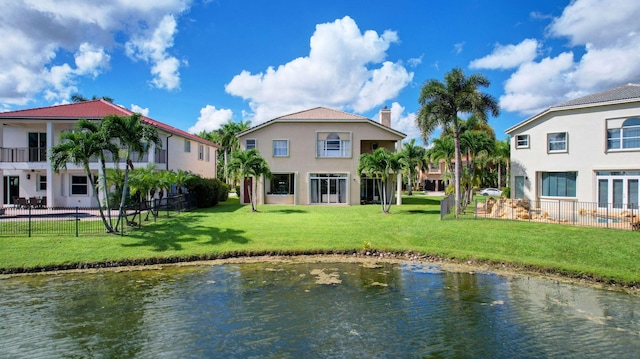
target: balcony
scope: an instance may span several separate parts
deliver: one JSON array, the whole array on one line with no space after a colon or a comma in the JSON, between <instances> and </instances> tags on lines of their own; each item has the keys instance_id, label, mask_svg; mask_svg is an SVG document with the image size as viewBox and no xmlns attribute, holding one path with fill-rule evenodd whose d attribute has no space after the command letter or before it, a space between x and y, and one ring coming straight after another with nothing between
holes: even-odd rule
<instances>
[{"instance_id":1,"label":"balcony","mask_svg":"<svg viewBox=\"0 0 640 359\"><path fill-rule=\"evenodd\" d=\"M0 148L0 162L47 162L47 152L46 148L22 148Z\"/></svg>"}]
</instances>

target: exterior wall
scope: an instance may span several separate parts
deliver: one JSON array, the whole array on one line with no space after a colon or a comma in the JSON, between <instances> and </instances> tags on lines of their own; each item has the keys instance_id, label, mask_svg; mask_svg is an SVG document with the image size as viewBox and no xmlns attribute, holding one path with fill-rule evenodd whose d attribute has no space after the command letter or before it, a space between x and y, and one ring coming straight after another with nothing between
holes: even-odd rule
<instances>
[{"instance_id":1,"label":"exterior wall","mask_svg":"<svg viewBox=\"0 0 640 359\"><path fill-rule=\"evenodd\" d=\"M296 173L294 204L311 204L310 181L310 174L314 173L329 174L347 174L347 189L348 195L347 204L360 204L360 178L357 172L359 155L364 151L371 152L371 143L376 142L381 146L395 152L397 144L401 141L401 137L378 127L370 123L345 121L337 122L275 122L239 137L242 149L246 149L246 139L255 139L257 148L262 157L266 158L272 173ZM351 156L347 158L321 158L316 156L317 146L316 142L317 134L326 132L343 133L349 133L351 138ZM277 157L273 155L273 140L288 140L289 146L289 155L284 157ZM258 203L265 203L265 180L261 178L258 182ZM276 199L270 197L267 203L275 203Z\"/></svg>"},{"instance_id":2,"label":"exterior wall","mask_svg":"<svg viewBox=\"0 0 640 359\"><path fill-rule=\"evenodd\" d=\"M177 169L188 170L205 178L216 178L216 164L217 158L216 147L205 145L203 144L204 149L203 158L199 160L198 146L202 144L189 140L190 144L190 152L185 152L185 138L175 135L167 137L166 133L163 137L163 149L166 149L168 153L168 164L164 165L170 170L179 170ZM207 149L209 152L209 157L207 161Z\"/></svg>"},{"instance_id":3,"label":"exterior wall","mask_svg":"<svg viewBox=\"0 0 640 359\"><path fill-rule=\"evenodd\" d=\"M559 197L541 197L541 172L577 172L576 185L576 197L568 199L589 202L597 201L596 171L640 171L640 149L607 151L607 120L640 117L640 104L634 103L549 112L538 119L511 132L511 192L514 194L515 176L524 176L524 197L530 200L559 199ZM567 153L547 153L547 133L567 132ZM517 135L529 135L529 148L516 148Z\"/></svg>"}]
</instances>

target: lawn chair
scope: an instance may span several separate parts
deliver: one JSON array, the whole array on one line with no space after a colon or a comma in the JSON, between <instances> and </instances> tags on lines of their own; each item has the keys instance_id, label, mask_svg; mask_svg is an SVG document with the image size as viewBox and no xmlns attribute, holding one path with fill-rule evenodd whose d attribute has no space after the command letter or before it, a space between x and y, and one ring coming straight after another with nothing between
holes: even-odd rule
<instances>
[{"instance_id":1,"label":"lawn chair","mask_svg":"<svg viewBox=\"0 0 640 359\"><path fill-rule=\"evenodd\" d=\"M37 202L39 202L37 198L38 197L30 197L28 201L28 206L32 207L33 208L37 208L39 203Z\"/></svg>"},{"instance_id":2,"label":"lawn chair","mask_svg":"<svg viewBox=\"0 0 640 359\"><path fill-rule=\"evenodd\" d=\"M19 208L28 208L29 206L29 205L26 198L22 197L19 197L17 200L18 209Z\"/></svg>"}]
</instances>

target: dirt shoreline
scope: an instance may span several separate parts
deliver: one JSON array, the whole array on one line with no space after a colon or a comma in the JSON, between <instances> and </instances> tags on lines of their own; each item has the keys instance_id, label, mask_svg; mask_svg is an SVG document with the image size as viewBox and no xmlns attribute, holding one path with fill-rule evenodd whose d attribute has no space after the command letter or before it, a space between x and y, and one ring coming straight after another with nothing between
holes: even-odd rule
<instances>
[{"instance_id":1,"label":"dirt shoreline","mask_svg":"<svg viewBox=\"0 0 640 359\"><path fill-rule=\"evenodd\" d=\"M375 252L354 252L352 253L292 254L266 254L227 256L223 258L183 260L169 259L165 262L150 263L146 262L139 262L134 264L122 263L102 263L78 265L74 268L51 269L40 269L40 271L28 271L0 274L0 279L5 279L10 277L30 275L56 275L64 273L97 273L107 271L118 272L144 270L161 270L166 267L179 266L218 265L232 263L240 264L245 263L329 263L336 262L369 265L382 262L389 263L427 263L438 266L442 271L460 273L493 273L504 277L527 276L551 280L560 283L565 283L606 290L623 292L640 296L640 286L627 286L616 283L599 281L593 278L585 277L580 278L550 270L533 268L528 268L506 263L493 263L470 260L460 260L430 256L410 252L402 254Z\"/></svg>"}]
</instances>

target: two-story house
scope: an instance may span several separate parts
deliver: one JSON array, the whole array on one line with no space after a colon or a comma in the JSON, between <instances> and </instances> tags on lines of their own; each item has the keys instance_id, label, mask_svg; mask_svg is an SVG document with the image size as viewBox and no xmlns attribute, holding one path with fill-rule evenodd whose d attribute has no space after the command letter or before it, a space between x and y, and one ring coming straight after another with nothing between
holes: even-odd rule
<instances>
[{"instance_id":1,"label":"two-story house","mask_svg":"<svg viewBox=\"0 0 640 359\"><path fill-rule=\"evenodd\" d=\"M563 200L581 202L597 202L599 207L637 209L639 204L640 158L640 84L629 84L554 105L506 130L511 137L511 169L512 197L540 201L552 201Z\"/></svg>"},{"instance_id":2,"label":"two-story house","mask_svg":"<svg viewBox=\"0 0 640 359\"><path fill-rule=\"evenodd\" d=\"M322 107L318 107L272 119L242 132L237 135L242 149L256 148L268 163L273 174L270 180L263 178L246 180L241 189L240 199L242 203L249 203L247 186L257 179L257 203L274 204L336 204L351 205L379 201L379 194L374 179L361 178L357 170L359 157L363 153L371 153L378 148L385 148L393 152L402 150L401 142L406 135L390 127L391 119L391 111L386 108L380 111L380 123L361 116ZM400 193L398 189L396 201L400 204Z\"/></svg>"},{"instance_id":3,"label":"two-story house","mask_svg":"<svg viewBox=\"0 0 640 359\"><path fill-rule=\"evenodd\" d=\"M59 142L60 134L64 131L72 130L79 119L93 120L98 121L108 115L131 116L133 112L103 100L95 100L70 104L5 112L0 112L0 170L3 180L0 202L5 205L12 204L18 198L46 198L46 205L52 207L88 207L97 205L84 170L72 164L68 164L67 170L56 174L52 171L49 159L49 149ZM151 148L149 152L142 157L134 156L134 167L143 167L152 162L160 170L187 170L207 178L214 178L216 174L216 153L218 145L168 125L143 116L142 121L157 128L162 142L162 148ZM98 174L99 164L97 158L89 167ZM116 165L111 162L106 165L112 169ZM124 163L120 160L119 167L124 169Z\"/></svg>"}]
</instances>

